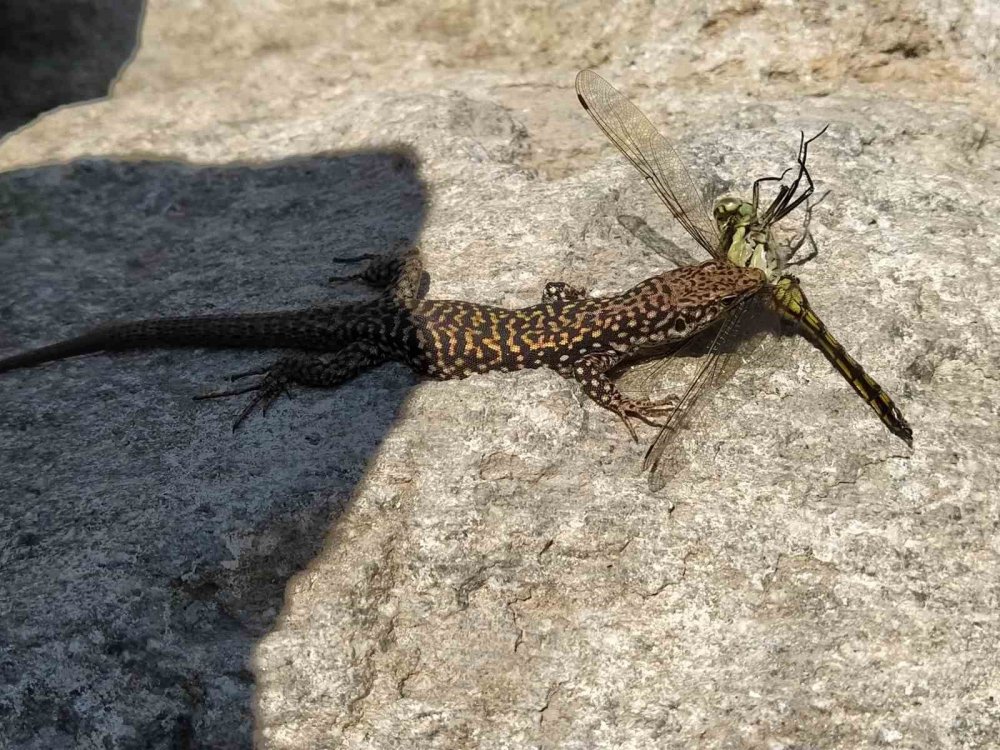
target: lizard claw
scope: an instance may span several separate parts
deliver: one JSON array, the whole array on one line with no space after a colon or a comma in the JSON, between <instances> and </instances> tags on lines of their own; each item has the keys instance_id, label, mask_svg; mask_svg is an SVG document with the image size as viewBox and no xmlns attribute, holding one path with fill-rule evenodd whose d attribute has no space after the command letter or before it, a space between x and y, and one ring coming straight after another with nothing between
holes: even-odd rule
<instances>
[{"instance_id":1,"label":"lizard claw","mask_svg":"<svg viewBox=\"0 0 1000 750\"><path fill-rule=\"evenodd\" d=\"M260 384L255 384L249 386L231 389L206 392L193 396L194 400L202 400L239 395L260 389Z\"/></svg>"},{"instance_id":2,"label":"lizard claw","mask_svg":"<svg viewBox=\"0 0 1000 750\"><path fill-rule=\"evenodd\" d=\"M284 393L291 397L288 380L278 367L269 367L232 375L230 379L234 380L253 375L265 375L262 379L255 383L242 387L208 392L194 396L194 400L202 400L240 395L253 392L254 394L237 417L232 427L234 433L259 405L262 415L266 416L270 408L280 395Z\"/></svg>"},{"instance_id":3,"label":"lizard claw","mask_svg":"<svg viewBox=\"0 0 1000 750\"><path fill-rule=\"evenodd\" d=\"M235 381L247 377L257 375L265 375L270 371L271 367L261 367L263 368L258 368L233 374L229 376L229 381Z\"/></svg>"},{"instance_id":4,"label":"lizard claw","mask_svg":"<svg viewBox=\"0 0 1000 750\"><path fill-rule=\"evenodd\" d=\"M330 286L336 286L342 284L346 284L357 280L363 278L363 274L360 273L343 276L329 276L326 283Z\"/></svg>"},{"instance_id":5,"label":"lizard claw","mask_svg":"<svg viewBox=\"0 0 1000 750\"><path fill-rule=\"evenodd\" d=\"M619 411L618 414L621 419L629 432L631 437L635 443L638 443L638 436L633 426L629 420L628 414L623 411Z\"/></svg>"},{"instance_id":6,"label":"lizard claw","mask_svg":"<svg viewBox=\"0 0 1000 750\"><path fill-rule=\"evenodd\" d=\"M275 390L269 389L263 383L258 387L257 391L240 413L232 425L233 434L250 415L259 404L261 408L261 413L265 418L270 407L281 393L281 389Z\"/></svg>"},{"instance_id":7,"label":"lizard claw","mask_svg":"<svg viewBox=\"0 0 1000 750\"><path fill-rule=\"evenodd\" d=\"M634 442L638 442L637 434L628 417L634 417L648 425L659 428L664 427L666 423L654 421L653 417L660 417L669 416L677 407L679 400L676 396L670 396L661 400L655 401L633 401L624 409L618 412Z\"/></svg>"},{"instance_id":8,"label":"lizard claw","mask_svg":"<svg viewBox=\"0 0 1000 750\"><path fill-rule=\"evenodd\" d=\"M650 420L651 417L655 417L668 416L676 410L680 400L675 396L670 396L661 400L653 401L637 401L632 403L629 412L632 415L646 422L655 426L660 426Z\"/></svg>"},{"instance_id":9,"label":"lizard claw","mask_svg":"<svg viewBox=\"0 0 1000 750\"><path fill-rule=\"evenodd\" d=\"M356 273L344 276L330 276L327 280L328 285L333 286L341 284L348 283L364 278L365 272ZM332 261L338 263L354 263L364 261L370 261L379 257L373 254L365 253L360 255L344 258L331 258Z\"/></svg>"}]
</instances>

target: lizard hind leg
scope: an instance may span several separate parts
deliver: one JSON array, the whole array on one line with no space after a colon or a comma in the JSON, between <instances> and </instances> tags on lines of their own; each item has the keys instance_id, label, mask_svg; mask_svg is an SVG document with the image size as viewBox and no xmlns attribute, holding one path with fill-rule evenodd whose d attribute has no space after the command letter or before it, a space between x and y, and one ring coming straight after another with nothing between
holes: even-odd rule
<instances>
[{"instance_id":1,"label":"lizard hind leg","mask_svg":"<svg viewBox=\"0 0 1000 750\"><path fill-rule=\"evenodd\" d=\"M200 394L194 398L200 400L254 393L248 403L237 417L233 425L234 432L259 405L264 415L282 393L291 396L290 386L294 384L317 387L334 387L351 379L361 372L385 361L388 357L380 348L368 342L353 342L335 353L322 355L296 354L283 357L267 367L239 373L231 376L232 380L259 375L260 379L247 385Z\"/></svg>"},{"instance_id":2,"label":"lizard hind leg","mask_svg":"<svg viewBox=\"0 0 1000 750\"><path fill-rule=\"evenodd\" d=\"M375 289L383 290L397 301L405 306L406 303L420 298L424 271L418 247L412 247L404 253L388 257L365 254L349 258L334 259L338 262L353 262L365 260L370 261L363 271L351 275L330 277L329 283L333 285L357 280Z\"/></svg>"}]
</instances>

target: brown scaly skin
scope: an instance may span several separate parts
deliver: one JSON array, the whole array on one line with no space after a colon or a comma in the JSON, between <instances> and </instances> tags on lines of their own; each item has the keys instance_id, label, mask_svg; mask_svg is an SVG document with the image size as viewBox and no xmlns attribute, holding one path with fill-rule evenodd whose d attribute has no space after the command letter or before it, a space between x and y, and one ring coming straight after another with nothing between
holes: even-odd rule
<instances>
[{"instance_id":1,"label":"brown scaly skin","mask_svg":"<svg viewBox=\"0 0 1000 750\"><path fill-rule=\"evenodd\" d=\"M405 362L416 372L439 379L463 378L475 373L547 367L576 380L591 399L622 417L635 438L627 417L648 418L668 413L673 403L630 400L617 389L607 373L653 347L687 338L712 323L735 303L760 290L765 280L763 272L714 261L661 273L614 297L588 298L585 292L560 282L548 283L540 304L513 310L461 301L422 299L420 290L423 269L415 249L400 258L374 263L357 278L385 291L372 301L269 313L155 319L110 324L65 341L0 360L0 372L85 353L170 346L185 346L298 349L268 367L234 376L261 375L258 381L244 387L204 394L201 399L255 392L253 398L237 419L234 430L258 404L265 409L292 384L333 387L368 369L390 360Z\"/></svg>"}]
</instances>

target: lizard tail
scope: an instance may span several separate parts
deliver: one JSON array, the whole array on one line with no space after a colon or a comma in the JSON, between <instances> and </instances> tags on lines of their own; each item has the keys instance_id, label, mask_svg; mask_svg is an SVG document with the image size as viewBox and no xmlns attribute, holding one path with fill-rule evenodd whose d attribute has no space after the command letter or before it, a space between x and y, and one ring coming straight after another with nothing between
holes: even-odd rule
<instances>
[{"instance_id":1,"label":"lizard tail","mask_svg":"<svg viewBox=\"0 0 1000 750\"><path fill-rule=\"evenodd\" d=\"M46 362L58 359L99 351L105 348L105 338L101 329L96 329L83 335L47 346L20 353L0 360L0 372L21 368L30 367Z\"/></svg>"},{"instance_id":2,"label":"lizard tail","mask_svg":"<svg viewBox=\"0 0 1000 750\"><path fill-rule=\"evenodd\" d=\"M96 352L174 346L197 346L265 349L270 348L316 348L333 343L330 329L320 330L310 322L308 315L278 312L274 313L166 318L107 324L70 339L0 359L0 372L33 366L59 359Z\"/></svg>"}]
</instances>

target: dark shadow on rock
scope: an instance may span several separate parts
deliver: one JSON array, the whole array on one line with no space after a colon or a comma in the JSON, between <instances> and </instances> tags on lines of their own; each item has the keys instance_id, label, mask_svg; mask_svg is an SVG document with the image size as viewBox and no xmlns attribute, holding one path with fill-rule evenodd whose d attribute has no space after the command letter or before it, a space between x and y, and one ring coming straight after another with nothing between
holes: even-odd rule
<instances>
[{"instance_id":1,"label":"dark shadow on rock","mask_svg":"<svg viewBox=\"0 0 1000 750\"><path fill-rule=\"evenodd\" d=\"M275 359L273 352L170 349L80 357L0 376L0 734L0 745L21 748L103 747L116 748L248 747L252 743L254 678L250 663L253 649L281 612L287 580L317 554L415 381L407 369L393 364L363 375L335 390L302 389L232 435L230 426L242 400L194 402L193 394L225 384L225 375ZM353 287L328 288L326 278L345 271L333 258L391 251L398 242L417 239L426 213L426 195L411 154L383 151L302 158L276 164L200 167L176 163L85 160L0 174L0 350L6 352L59 339L104 320L191 313L289 308L371 294Z\"/></svg>"},{"instance_id":2,"label":"dark shadow on rock","mask_svg":"<svg viewBox=\"0 0 1000 750\"><path fill-rule=\"evenodd\" d=\"M144 3L140 0L5 0L0 5L0 136L25 124L41 113L62 105L105 96L122 67L129 61L136 48Z\"/></svg>"}]
</instances>

